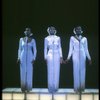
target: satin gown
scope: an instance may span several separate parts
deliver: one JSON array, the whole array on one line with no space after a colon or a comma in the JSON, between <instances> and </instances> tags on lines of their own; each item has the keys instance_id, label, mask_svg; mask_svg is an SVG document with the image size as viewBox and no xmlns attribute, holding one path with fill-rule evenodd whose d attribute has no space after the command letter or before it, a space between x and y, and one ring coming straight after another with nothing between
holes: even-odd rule
<instances>
[{"instance_id":1,"label":"satin gown","mask_svg":"<svg viewBox=\"0 0 100 100\"><path fill-rule=\"evenodd\" d=\"M27 37L25 42L23 38L20 38L19 45L18 54L18 58L19 58L21 63L20 64L20 72L21 86L22 91L28 90L32 90L32 86L33 72L33 67L32 60L35 60L36 58L36 54L37 52L36 47L36 43L34 39L31 40L31 42L27 43Z\"/></svg>"},{"instance_id":2,"label":"satin gown","mask_svg":"<svg viewBox=\"0 0 100 100\"><path fill-rule=\"evenodd\" d=\"M44 58L47 62L47 70L48 82L48 86L49 92L53 92L57 91L59 87L59 83L60 71L60 57L62 57L62 53L61 42L60 37L55 35L49 35L51 36L47 36L44 41Z\"/></svg>"},{"instance_id":3,"label":"satin gown","mask_svg":"<svg viewBox=\"0 0 100 100\"><path fill-rule=\"evenodd\" d=\"M82 90L86 89L85 88L85 82L86 68L86 56L90 61L91 59L88 49L88 45L87 38L85 37L80 36L79 38L80 40L77 39L73 36L71 36L70 41L69 47L69 51L67 59L71 59L70 58L72 55L73 66L73 70L74 84L74 90L77 91L81 89Z\"/></svg>"}]
</instances>

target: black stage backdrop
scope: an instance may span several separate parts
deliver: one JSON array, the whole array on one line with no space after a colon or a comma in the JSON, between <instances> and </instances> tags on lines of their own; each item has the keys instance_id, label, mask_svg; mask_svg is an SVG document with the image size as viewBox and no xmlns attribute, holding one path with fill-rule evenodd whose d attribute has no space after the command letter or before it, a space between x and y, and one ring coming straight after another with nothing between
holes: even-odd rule
<instances>
[{"instance_id":1,"label":"black stage backdrop","mask_svg":"<svg viewBox=\"0 0 100 100\"><path fill-rule=\"evenodd\" d=\"M10 87L20 87L20 73L19 66L16 62L17 58L18 46L20 37L24 36L23 32L26 27L30 27L31 28L33 33L33 37L36 41L37 47L37 58L34 64L33 86L33 88L46 88L47 86L47 69L46 64L44 60L44 56L43 52L44 48L44 38L48 35L47 31L47 27L52 25L52 26L56 27L57 31L57 35L61 37L61 41L63 54L63 58L66 59L68 53L69 43L70 36L73 35L73 28L78 25L82 26L84 32L83 35L87 37L88 41L88 46L89 50L92 60L92 64L90 67L87 62L86 73L86 88L98 88L98 36L98 0L2 0L2 15L3 21L2 19L3 45L3 69L2 73L3 83L3 88ZM73 88L73 72L72 61L70 61L67 65L63 64L61 65L60 76L60 88Z\"/></svg>"}]
</instances>

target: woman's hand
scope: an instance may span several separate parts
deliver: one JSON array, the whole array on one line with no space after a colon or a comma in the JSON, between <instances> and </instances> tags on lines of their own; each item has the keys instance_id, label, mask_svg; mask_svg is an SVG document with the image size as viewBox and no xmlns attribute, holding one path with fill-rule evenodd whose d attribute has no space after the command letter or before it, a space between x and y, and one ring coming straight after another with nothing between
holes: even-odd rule
<instances>
[{"instance_id":1,"label":"woman's hand","mask_svg":"<svg viewBox=\"0 0 100 100\"><path fill-rule=\"evenodd\" d=\"M61 64L64 63L64 62L63 58L60 58L60 62Z\"/></svg>"},{"instance_id":2,"label":"woman's hand","mask_svg":"<svg viewBox=\"0 0 100 100\"><path fill-rule=\"evenodd\" d=\"M35 59L34 61L33 59L31 63L34 64Z\"/></svg>"},{"instance_id":3,"label":"woman's hand","mask_svg":"<svg viewBox=\"0 0 100 100\"><path fill-rule=\"evenodd\" d=\"M20 59L17 59L17 63L21 64L20 63Z\"/></svg>"},{"instance_id":4,"label":"woman's hand","mask_svg":"<svg viewBox=\"0 0 100 100\"><path fill-rule=\"evenodd\" d=\"M65 63L68 63L70 59L67 59L66 58Z\"/></svg>"},{"instance_id":5,"label":"woman's hand","mask_svg":"<svg viewBox=\"0 0 100 100\"><path fill-rule=\"evenodd\" d=\"M89 60L89 65L91 65L92 64L92 60Z\"/></svg>"}]
</instances>

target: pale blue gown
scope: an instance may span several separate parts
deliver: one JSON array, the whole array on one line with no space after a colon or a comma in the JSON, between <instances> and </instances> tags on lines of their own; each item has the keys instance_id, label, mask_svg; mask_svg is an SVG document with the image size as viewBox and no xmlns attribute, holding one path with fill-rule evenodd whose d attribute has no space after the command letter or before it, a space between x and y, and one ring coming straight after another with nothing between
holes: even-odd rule
<instances>
[{"instance_id":1,"label":"pale blue gown","mask_svg":"<svg viewBox=\"0 0 100 100\"><path fill-rule=\"evenodd\" d=\"M73 66L73 70L74 84L74 90L76 91L80 89L83 89L84 91L85 87L85 82L86 68L86 56L90 61L91 59L88 49L88 45L87 38L86 37L82 37L81 34L79 37L80 41L78 40L73 36L71 36L70 41L69 47L69 51L67 59L71 59L70 58L72 55Z\"/></svg>"},{"instance_id":2,"label":"pale blue gown","mask_svg":"<svg viewBox=\"0 0 100 100\"><path fill-rule=\"evenodd\" d=\"M61 42L60 37L55 35L49 35L51 36L47 36L44 41L44 58L47 62L47 70L48 82L48 86L49 92L53 92L57 91L59 87L59 83L60 71L60 57L62 57L62 53Z\"/></svg>"},{"instance_id":3,"label":"pale blue gown","mask_svg":"<svg viewBox=\"0 0 100 100\"><path fill-rule=\"evenodd\" d=\"M36 43L34 39L30 40L32 41L27 43L27 37L25 42L22 37L21 39L20 37L19 45L18 54L18 58L19 58L21 63L20 64L20 74L21 84L21 88L23 91L26 90L32 90L32 86L33 72L33 67L32 60L35 60L36 58L36 54L37 52L36 47Z\"/></svg>"}]
</instances>

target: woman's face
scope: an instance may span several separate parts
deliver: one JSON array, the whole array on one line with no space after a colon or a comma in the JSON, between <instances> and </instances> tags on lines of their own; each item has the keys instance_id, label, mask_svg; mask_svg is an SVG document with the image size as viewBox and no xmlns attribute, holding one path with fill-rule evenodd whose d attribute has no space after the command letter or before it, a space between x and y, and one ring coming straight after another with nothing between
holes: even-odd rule
<instances>
[{"instance_id":1,"label":"woman's face","mask_svg":"<svg viewBox=\"0 0 100 100\"><path fill-rule=\"evenodd\" d=\"M30 36L31 32L30 29L26 28L25 34L26 36Z\"/></svg>"},{"instance_id":2,"label":"woman's face","mask_svg":"<svg viewBox=\"0 0 100 100\"><path fill-rule=\"evenodd\" d=\"M28 36L30 35L30 31L26 31L25 35Z\"/></svg>"},{"instance_id":3,"label":"woman's face","mask_svg":"<svg viewBox=\"0 0 100 100\"><path fill-rule=\"evenodd\" d=\"M54 35L55 34L55 30L51 29L49 31L50 35Z\"/></svg>"},{"instance_id":4,"label":"woman's face","mask_svg":"<svg viewBox=\"0 0 100 100\"><path fill-rule=\"evenodd\" d=\"M80 27L77 27L75 30L75 31L77 35L81 35L82 31Z\"/></svg>"},{"instance_id":5,"label":"woman's face","mask_svg":"<svg viewBox=\"0 0 100 100\"><path fill-rule=\"evenodd\" d=\"M50 27L49 30L49 34L51 35L55 35L56 33L56 31L54 27Z\"/></svg>"}]
</instances>

